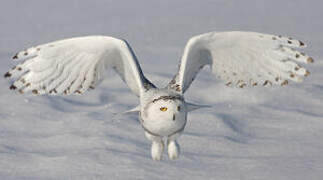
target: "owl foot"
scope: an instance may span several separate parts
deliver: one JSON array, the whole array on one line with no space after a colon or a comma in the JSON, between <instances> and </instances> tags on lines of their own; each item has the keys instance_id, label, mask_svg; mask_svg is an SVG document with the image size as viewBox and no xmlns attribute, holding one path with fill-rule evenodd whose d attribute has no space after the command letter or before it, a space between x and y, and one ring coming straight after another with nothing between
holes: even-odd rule
<instances>
[{"instance_id":1,"label":"owl foot","mask_svg":"<svg viewBox=\"0 0 323 180\"><path fill-rule=\"evenodd\" d=\"M168 141L168 155L171 160L175 160L175 159L179 158L180 151L180 147L178 143L175 141Z\"/></svg>"}]
</instances>

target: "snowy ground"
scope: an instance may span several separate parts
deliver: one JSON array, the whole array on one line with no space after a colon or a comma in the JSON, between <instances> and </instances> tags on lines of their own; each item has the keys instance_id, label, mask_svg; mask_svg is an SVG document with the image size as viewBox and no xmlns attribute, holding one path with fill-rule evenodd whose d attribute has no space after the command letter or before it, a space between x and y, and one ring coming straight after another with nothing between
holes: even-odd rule
<instances>
[{"instance_id":1,"label":"snowy ground","mask_svg":"<svg viewBox=\"0 0 323 180\"><path fill-rule=\"evenodd\" d=\"M243 0L212 0L199 1L193 0L171 1L124 1L94 0L90 1L72 0L43 1L39 0L0 0L0 71L2 75L14 64L10 59L15 52L30 46L68 37L97 34L126 38L133 47L148 78L160 86L165 86L175 71L184 46L190 36L210 31L245 30L292 36L308 42L309 46L306 51L316 59L316 63L308 67L311 71L311 75L303 84L293 84L285 88L261 88L241 90L228 88L211 76L207 70L200 74L186 95L186 100L214 106L211 108L199 110L190 114L186 130L180 141L182 148L182 155L178 161L171 161L166 158L159 163L150 159L150 143L145 138L136 116L119 116L115 114L135 106L138 100L115 75L107 79L95 90L81 97L35 97L28 95L21 96L9 91L9 82L0 77L0 179L188 179L212 179L231 180L235 179L318 180L323 178L323 73L323 51L323 26L322 1L318 0Z\"/></svg>"}]
</instances>

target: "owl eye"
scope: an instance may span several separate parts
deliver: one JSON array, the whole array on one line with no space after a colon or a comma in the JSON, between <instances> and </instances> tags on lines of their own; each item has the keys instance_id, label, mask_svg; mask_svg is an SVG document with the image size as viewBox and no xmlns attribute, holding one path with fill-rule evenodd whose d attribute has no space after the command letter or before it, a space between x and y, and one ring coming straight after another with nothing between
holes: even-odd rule
<instances>
[{"instance_id":1,"label":"owl eye","mask_svg":"<svg viewBox=\"0 0 323 180\"><path fill-rule=\"evenodd\" d=\"M160 110L164 112L167 111L167 107L161 107Z\"/></svg>"}]
</instances>

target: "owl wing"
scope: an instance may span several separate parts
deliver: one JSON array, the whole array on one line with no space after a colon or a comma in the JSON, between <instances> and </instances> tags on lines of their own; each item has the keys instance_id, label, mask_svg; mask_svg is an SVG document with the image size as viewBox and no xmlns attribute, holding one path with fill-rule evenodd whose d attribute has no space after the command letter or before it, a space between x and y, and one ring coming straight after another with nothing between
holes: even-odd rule
<instances>
[{"instance_id":1,"label":"owl wing","mask_svg":"<svg viewBox=\"0 0 323 180\"><path fill-rule=\"evenodd\" d=\"M155 87L145 77L135 56L129 44L124 40L117 39L112 37L100 36L89 36L62 40L58 41L30 48L16 54L13 58L15 60L21 60L22 62L13 68L3 76L7 78L13 78L14 82L9 88L13 90L17 90L21 93L30 92L34 94L61 94L65 95L74 94L82 94L90 88L93 89L103 78L104 73L106 69L112 68L117 72L133 93L140 97L140 90Z\"/></svg>"},{"instance_id":2,"label":"owl wing","mask_svg":"<svg viewBox=\"0 0 323 180\"><path fill-rule=\"evenodd\" d=\"M296 50L293 48L302 48L306 45L301 41L285 37L253 32L212 32L192 37L188 42L184 50L178 72L169 84L168 88L173 89L179 92L183 93L187 90L198 73L205 65L210 65L213 73L219 78L225 81L226 85L239 87L241 88L249 86L251 87L259 85L267 86L275 84L282 85L287 85L289 81L301 82L303 78L309 75L309 71L302 67L296 63L312 63L313 59L307 55Z\"/></svg>"}]
</instances>

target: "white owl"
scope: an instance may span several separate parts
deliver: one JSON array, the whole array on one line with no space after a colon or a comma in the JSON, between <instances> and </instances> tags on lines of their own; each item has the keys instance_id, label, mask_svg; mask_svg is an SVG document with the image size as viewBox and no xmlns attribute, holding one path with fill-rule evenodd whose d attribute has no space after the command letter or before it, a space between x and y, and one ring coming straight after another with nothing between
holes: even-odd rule
<instances>
[{"instance_id":1,"label":"white owl","mask_svg":"<svg viewBox=\"0 0 323 180\"><path fill-rule=\"evenodd\" d=\"M258 86L268 86L276 84L283 86L287 85L289 81L301 82L310 72L296 63L312 63L313 59L305 54L293 49L306 47L303 42L290 38L253 32L234 32L212 32L192 37L188 42L184 50L178 71L167 87L158 88L144 76L134 52L125 40L103 36L93 36L68 39L54 42L30 48L16 54L12 59L24 61L3 75L7 78L14 78L14 82L9 88L22 93L31 92L36 95L46 94L59 95L82 94L90 88L92 89L103 79L102 75L106 69L113 68L134 94L140 98L140 105L130 111L139 111L139 119L147 138L152 141L151 153L153 160L161 160L164 149L164 140L166 140L169 158L174 159L179 157L179 145L176 140L184 130L187 119L187 113L200 107L184 101L184 94L200 70L207 65L211 66L212 72L224 81L227 86L234 86L240 88Z\"/></svg>"}]
</instances>

